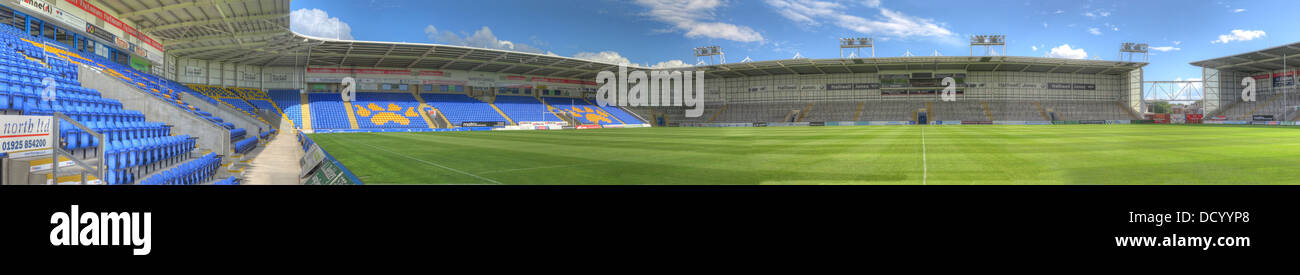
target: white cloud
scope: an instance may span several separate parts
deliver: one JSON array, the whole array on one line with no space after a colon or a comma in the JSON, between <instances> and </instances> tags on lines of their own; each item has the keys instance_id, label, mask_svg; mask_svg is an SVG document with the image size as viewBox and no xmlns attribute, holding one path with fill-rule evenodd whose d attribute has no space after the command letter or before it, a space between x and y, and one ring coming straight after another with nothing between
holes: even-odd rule
<instances>
[{"instance_id":1,"label":"white cloud","mask_svg":"<svg viewBox=\"0 0 1300 275\"><path fill-rule=\"evenodd\" d=\"M658 21L670 24L674 30L684 31L687 38L697 38L701 37L713 39L722 39L743 42L761 42L765 39L761 34L749 27L726 23L716 22L715 11L724 5L724 0L636 0L638 4L650 8L646 15Z\"/></svg>"},{"instance_id":2,"label":"white cloud","mask_svg":"<svg viewBox=\"0 0 1300 275\"><path fill-rule=\"evenodd\" d=\"M1043 24L1042 22L1042 26L1045 28L1048 28L1048 23L1044 22Z\"/></svg>"},{"instance_id":3,"label":"white cloud","mask_svg":"<svg viewBox=\"0 0 1300 275\"><path fill-rule=\"evenodd\" d=\"M1119 31L1119 30L1118 26L1110 24L1111 23L1104 23L1103 25L1108 29L1112 30L1113 31Z\"/></svg>"},{"instance_id":4,"label":"white cloud","mask_svg":"<svg viewBox=\"0 0 1300 275\"><path fill-rule=\"evenodd\" d=\"M501 40L496 37L490 28L485 26L471 34L467 35L463 37L452 32L448 31L439 31L434 25L429 25L423 30L427 38L432 41L443 44L461 46L517 51L522 52L543 54L548 52L526 44L505 40Z\"/></svg>"},{"instance_id":5,"label":"white cloud","mask_svg":"<svg viewBox=\"0 0 1300 275\"><path fill-rule=\"evenodd\" d=\"M336 17L330 17L327 12L319 9L304 9L295 10L291 12L290 21L292 31L306 35L324 38L332 38L344 40L353 40L350 25L342 21Z\"/></svg>"},{"instance_id":6,"label":"white cloud","mask_svg":"<svg viewBox=\"0 0 1300 275\"><path fill-rule=\"evenodd\" d=\"M598 53L586 52L580 52L574 55L574 58L613 64L626 65L634 65L629 59L614 51L603 51Z\"/></svg>"},{"instance_id":7,"label":"white cloud","mask_svg":"<svg viewBox=\"0 0 1300 275\"><path fill-rule=\"evenodd\" d=\"M819 25L824 21L845 29L864 34L875 34L890 37L904 38L913 37L928 37L939 38L949 42L957 40L953 32L945 27L945 24L937 23L932 19L916 17L892 10L868 3L867 7L875 7L879 9L879 15L872 18L866 18L854 15L848 10L850 6L834 1L802 0L766 0L766 3L784 17L796 23L811 25Z\"/></svg>"},{"instance_id":8,"label":"white cloud","mask_svg":"<svg viewBox=\"0 0 1300 275\"><path fill-rule=\"evenodd\" d=\"M1176 51L1182 50L1179 48L1171 46L1166 46L1162 47L1150 47L1151 51L1152 50L1163 52Z\"/></svg>"},{"instance_id":9,"label":"white cloud","mask_svg":"<svg viewBox=\"0 0 1300 275\"><path fill-rule=\"evenodd\" d=\"M865 6L873 8L876 8L880 6L881 4L880 0L866 0L863 2Z\"/></svg>"},{"instance_id":10,"label":"white cloud","mask_svg":"<svg viewBox=\"0 0 1300 275\"><path fill-rule=\"evenodd\" d=\"M684 63L682 60L671 60L657 63L656 65L650 66L651 68L660 69L678 68L683 67L690 67L693 65Z\"/></svg>"},{"instance_id":11,"label":"white cloud","mask_svg":"<svg viewBox=\"0 0 1300 275\"><path fill-rule=\"evenodd\" d=\"M1069 44L1065 44L1054 48L1053 47L1047 55L1047 57L1056 58L1081 59L1086 59L1088 56L1087 52L1082 48L1076 49L1072 48Z\"/></svg>"},{"instance_id":12,"label":"white cloud","mask_svg":"<svg viewBox=\"0 0 1300 275\"><path fill-rule=\"evenodd\" d=\"M1100 35L1102 34L1098 28L1092 27L1094 28L1088 28L1088 33L1092 34L1093 35Z\"/></svg>"},{"instance_id":13,"label":"white cloud","mask_svg":"<svg viewBox=\"0 0 1300 275\"><path fill-rule=\"evenodd\" d=\"M1053 14L1062 14L1065 12L1062 10L1058 10L1060 9L1056 10Z\"/></svg>"},{"instance_id":14,"label":"white cloud","mask_svg":"<svg viewBox=\"0 0 1300 275\"><path fill-rule=\"evenodd\" d=\"M1239 13L1247 11L1246 9L1237 9L1233 10L1233 13Z\"/></svg>"},{"instance_id":15,"label":"white cloud","mask_svg":"<svg viewBox=\"0 0 1300 275\"><path fill-rule=\"evenodd\" d=\"M1171 43L1173 43L1175 45L1179 45L1183 42L1181 41L1171 41Z\"/></svg>"},{"instance_id":16,"label":"white cloud","mask_svg":"<svg viewBox=\"0 0 1300 275\"><path fill-rule=\"evenodd\" d=\"M618 64L639 67L646 67L658 69L663 69L685 67L689 67L693 65L688 64L681 60L672 60L660 62L654 65L648 66L641 64L631 62L631 60L623 56L619 53L615 51L602 51L600 52L580 52L574 55L574 58L613 64Z\"/></svg>"},{"instance_id":17,"label":"white cloud","mask_svg":"<svg viewBox=\"0 0 1300 275\"><path fill-rule=\"evenodd\" d=\"M1111 12L1103 10L1098 9L1098 10L1084 12L1082 15L1092 18L1103 17L1107 17L1111 15Z\"/></svg>"},{"instance_id":18,"label":"white cloud","mask_svg":"<svg viewBox=\"0 0 1300 275\"><path fill-rule=\"evenodd\" d=\"M1039 47L1035 46L1031 46L1031 49L1034 51L1038 51L1039 49Z\"/></svg>"},{"instance_id":19,"label":"white cloud","mask_svg":"<svg viewBox=\"0 0 1300 275\"><path fill-rule=\"evenodd\" d=\"M1265 31L1259 30L1244 30L1236 29L1232 30L1230 34L1219 35L1218 39L1211 43L1218 44L1222 44L1231 42L1236 41L1247 41L1262 37L1266 35Z\"/></svg>"}]
</instances>

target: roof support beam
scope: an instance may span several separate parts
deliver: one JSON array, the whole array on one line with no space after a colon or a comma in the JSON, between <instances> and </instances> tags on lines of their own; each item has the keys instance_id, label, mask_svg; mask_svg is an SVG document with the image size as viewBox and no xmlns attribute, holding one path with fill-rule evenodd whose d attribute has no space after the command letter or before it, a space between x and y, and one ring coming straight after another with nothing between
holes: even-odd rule
<instances>
[{"instance_id":1,"label":"roof support beam","mask_svg":"<svg viewBox=\"0 0 1300 275\"><path fill-rule=\"evenodd\" d=\"M387 57L390 55L397 45L398 44L394 44L389 47L389 48L383 56L384 57L379 58L376 63L371 67L378 67L385 59Z\"/></svg>"},{"instance_id":2,"label":"roof support beam","mask_svg":"<svg viewBox=\"0 0 1300 275\"><path fill-rule=\"evenodd\" d=\"M490 60L488 61L491 62L495 62L503 58L507 57L510 53L503 53L497 57ZM491 64L486 62L481 64L480 64L470 69L470 71L475 71L486 65Z\"/></svg>"},{"instance_id":3,"label":"roof support beam","mask_svg":"<svg viewBox=\"0 0 1300 275\"><path fill-rule=\"evenodd\" d=\"M446 63L439 67L439 69L444 69L449 66L458 61L471 54L475 51L474 49L470 49L461 55L447 63Z\"/></svg>"},{"instance_id":4,"label":"roof support beam","mask_svg":"<svg viewBox=\"0 0 1300 275\"><path fill-rule=\"evenodd\" d=\"M268 15L252 16L232 18L230 19L215 19L198 21L180 22L172 24L159 25L141 29L139 30L144 33L152 33L158 31L184 28L189 27L211 25L226 23L240 23L252 21L256 21L288 18L288 14L270 14Z\"/></svg>"},{"instance_id":5,"label":"roof support beam","mask_svg":"<svg viewBox=\"0 0 1300 275\"><path fill-rule=\"evenodd\" d=\"M173 55L184 56L185 53L194 52L205 51L217 49L227 49L233 47L230 45L218 45L214 46L210 46L187 48L183 49L169 50L167 52L168 55ZM247 43L243 45L245 49L253 48L263 46L269 44L266 42L256 42L252 43Z\"/></svg>"},{"instance_id":6,"label":"roof support beam","mask_svg":"<svg viewBox=\"0 0 1300 275\"><path fill-rule=\"evenodd\" d=\"M199 1L188 2L169 5L163 5L155 8L133 11L119 14L118 18L132 18L143 15L179 9L199 7L212 5L213 6L221 4L237 3L241 3L253 1L260 1L258 0L206 0L208 1L198 0Z\"/></svg>"},{"instance_id":7,"label":"roof support beam","mask_svg":"<svg viewBox=\"0 0 1300 275\"><path fill-rule=\"evenodd\" d=\"M418 58L414 60L407 66L405 67L410 68L411 68L415 66L417 64L422 61L431 54L432 54L436 51L437 47L430 47L429 50L424 53Z\"/></svg>"},{"instance_id":8,"label":"roof support beam","mask_svg":"<svg viewBox=\"0 0 1300 275\"><path fill-rule=\"evenodd\" d=\"M174 47L184 45L216 41L235 40L240 40L250 38L262 37L289 34L282 31L268 31L266 32L238 33L233 36L228 33L223 33L219 34L195 37L184 38L166 41L163 43L165 47Z\"/></svg>"}]
</instances>

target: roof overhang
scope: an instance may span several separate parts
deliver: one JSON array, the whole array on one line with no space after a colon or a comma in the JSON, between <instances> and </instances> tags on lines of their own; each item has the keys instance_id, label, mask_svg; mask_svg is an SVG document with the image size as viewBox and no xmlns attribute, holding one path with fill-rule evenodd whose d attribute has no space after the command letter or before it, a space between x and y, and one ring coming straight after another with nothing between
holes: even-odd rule
<instances>
[{"instance_id":1,"label":"roof overhang","mask_svg":"<svg viewBox=\"0 0 1300 275\"><path fill-rule=\"evenodd\" d=\"M104 6L118 13L119 17L135 22L140 30L162 41L168 56L256 66L303 66L381 68L441 69L586 79L594 79L598 72L618 70L615 64L551 55L496 49L417 43L344 40L309 36L296 33L289 29L290 0L104 0ZM945 70L1011 72L1040 72L1109 75L1118 75L1143 67L1146 63L1048 58L995 56L991 57L912 57L825 59L799 59L738 63L680 68L706 71L710 78L727 78L756 76L867 73L896 70L901 71ZM645 70L649 68L633 67L630 69Z\"/></svg>"},{"instance_id":2,"label":"roof overhang","mask_svg":"<svg viewBox=\"0 0 1300 275\"><path fill-rule=\"evenodd\" d=\"M949 57L899 57L877 58L821 59L797 59L726 64L695 67L704 70L711 76L724 78L783 75L804 75L854 73L875 73L893 71L916 71L1017 72L1062 73L1101 75L1120 75L1143 67L1149 63L1135 62L1086 60L1053 58L1003 56L983 57L969 57L965 56Z\"/></svg>"},{"instance_id":3,"label":"roof overhang","mask_svg":"<svg viewBox=\"0 0 1300 275\"><path fill-rule=\"evenodd\" d=\"M1194 62L1189 63L1192 65L1205 68L1209 68L1228 71L1237 71L1251 73L1260 73L1281 70L1283 69L1283 58L1285 57L1287 64L1300 64L1300 42L1284 45L1261 50ZM1288 67L1296 67L1292 65Z\"/></svg>"},{"instance_id":4,"label":"roof overhang","mask_svg":"<svg viewBox=\"0 0 1300 275\"><path fill-rule=\"evenodd\" d=\"M134 23L137 29L162 43L167 54L202 59L214 59L238 55L244 49L280 41L291 35L289 30L290 0L200 0L192 1L170 0L104 0L96 6L116 13L121 19Z\"/></svg>"}]
</instances>

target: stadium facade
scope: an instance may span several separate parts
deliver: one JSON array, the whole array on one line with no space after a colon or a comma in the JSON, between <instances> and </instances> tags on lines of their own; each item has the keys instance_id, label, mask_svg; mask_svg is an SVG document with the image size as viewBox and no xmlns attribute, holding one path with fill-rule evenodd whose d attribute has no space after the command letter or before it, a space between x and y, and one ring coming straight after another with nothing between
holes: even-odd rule
<instances>
[{"instance_id":1,"label":"stadium facade","mask_svg":"<svg viewBox=\"0 0 1300 275\"><path fill-rule=\"evenodd\" d=\"M155 1L124 0L86 1L0 0L0 21L8 43L6 64L12 68L44 68L41 74L9 73L14 90L8 110L21 114L64 113L79 125L62 129L58 142L72 159L44 169L39 159L10 159L4 182L52 182L77 181L115 184L228 183L248 178L244 169L268 141L282 135L299 141L311 161L299 171L305 182L338 182L347 172L315 177L336 162L300 133L442 131L743 125L762 123L799 123L833 125L992 123L1049 124L1053 121L1127 121L1143 119L1143 62L1000 56L928 56L779 60L708 65L672 69L632 68L638 70L696 70L705 72L705 115L688 119L680 107L594 105L598 72L617 71L619 65L559 56L470 47L411 43L356 41L306 36L289 31L289 0L234 0L162 5ZM1282 47L1195 63L1206 68L1206 112L1237 116L1261 111L1286 113L1289 100L1276 96L1271 81L1261 81L1261 102L1245 103L1233 100L1241 77L1280 72L1278 55L1300 55L1295 44ZM51 103L34 98L39 77L57 76L80 101ZM941 101L945 78L952 78L956 101ZM339 93L355 89L356 99L346 102ZM62 174L59 167L81 168Z\"/></svg>"},{"instance_id":2,"label":"stadium facade","mask_svg":"<svg viewBox=\"0 0 1300 275\"><path fill-rule=\"evenodd\" d=\"M1254 121L1257 115L1264 116L1260 120L1296 121L1297 105L1300 105L1300 94L1296 90L1296 65L1300 65L1300 42L1261 50L1193 62L1192 65L1202 68L1204 82L1205 110L1207 117L1233 121ZM1247 89L1248 83L1253 81L1254 101L1248 101L1243 98L1243 90Z\"/></svg>"},{"instance_id":3,"label":"stadium facade","mask_svg":"<svg viewBox=\"0 0 1300 275\"><path fill-rule=\"evenodd\" d=\"M632 109L655 119L659 125L713 123L773 122L917 121L998 121L1109 120L1138 120L1141 104L1142 68L1147 63L1049 58L997 56L930 57L855 58L847 59L798 59L727 64L690 68L706 71L706 116L699 118L685 118L677 111L654 110L649 107ZM942 102L940 95L944 89L942 80L949 77L955 80L956 101Z\"/></svg>"}]
</instances>

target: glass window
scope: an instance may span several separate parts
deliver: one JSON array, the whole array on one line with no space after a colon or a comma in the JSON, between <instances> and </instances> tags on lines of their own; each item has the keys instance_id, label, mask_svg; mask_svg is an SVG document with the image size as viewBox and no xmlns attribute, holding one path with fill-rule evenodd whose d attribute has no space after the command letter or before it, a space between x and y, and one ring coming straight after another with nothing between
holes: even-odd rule
<instances>
[{"instance_id":1,"label":"glass window","mask_svg":"<svg viewBox=\"0 0 1300 275\"><path fill-rule=\"evenodd\" d=\"M29 36L30 35L34 37L40 36L40 32L42 25L40 21L32 18L31 23Z\"/></svg>"},{"instance_id":2,"label":"glass window","mask_svg":"<svg viewBox=\"0 0 1300 275\"><path fill-rule=\"evenodd\" d=\"M57 40L57 36L58 32L53 23L48 23L48 22L44 24L43 28L45 29L44 34L45 38L53 39Z\"/></svg>"}]
</instances>

